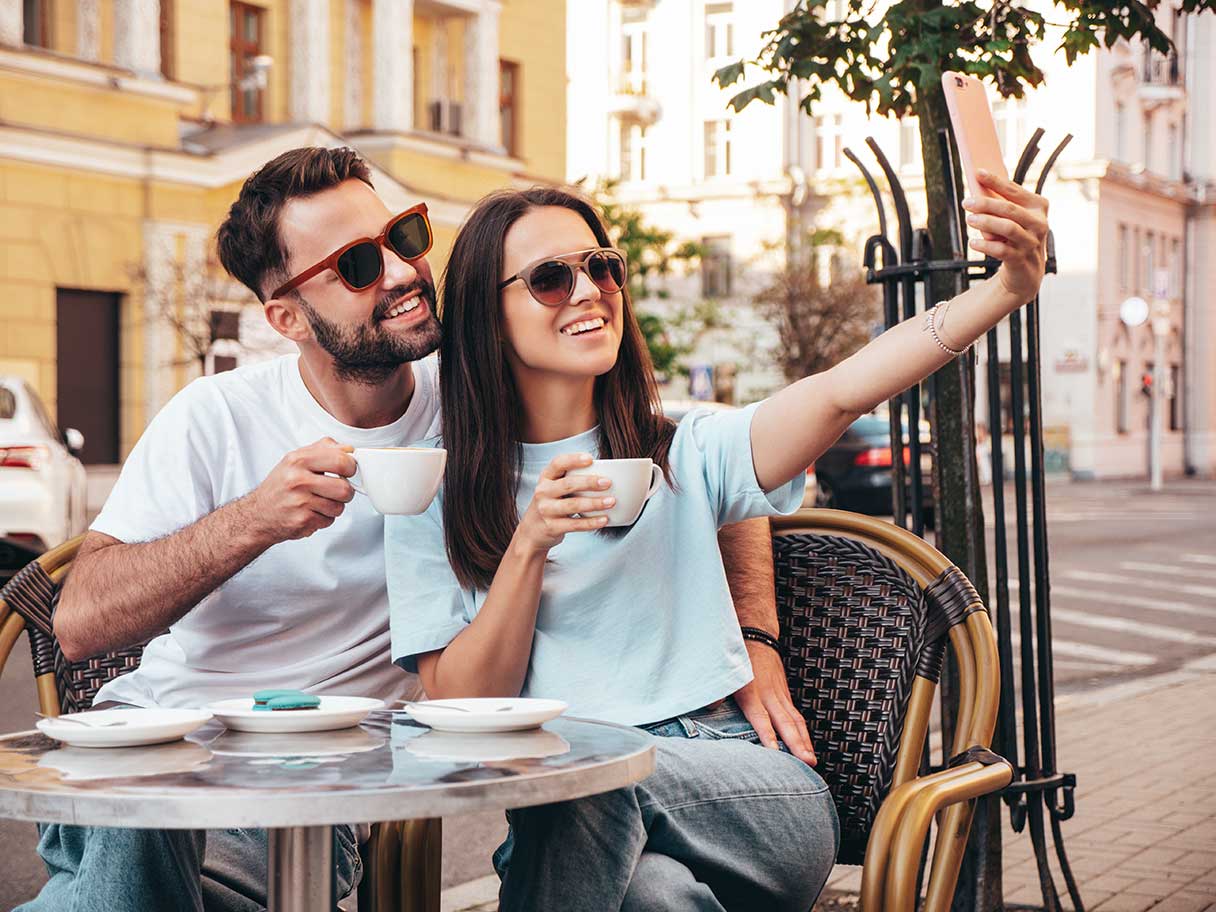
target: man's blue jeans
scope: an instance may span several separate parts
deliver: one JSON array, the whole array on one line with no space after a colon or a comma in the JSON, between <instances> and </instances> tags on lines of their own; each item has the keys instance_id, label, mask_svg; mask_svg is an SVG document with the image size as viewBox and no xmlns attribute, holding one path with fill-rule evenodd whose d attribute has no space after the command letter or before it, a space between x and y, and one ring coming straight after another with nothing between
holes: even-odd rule
<instances>
[{"instance_id":1,"label":"man's blue jeans","mask_svg":"<svg viewBox=\"0 0 1216 912\"><path fill-rule=\"evenodd\" d=\"M719 706L648 727L657 736L655 773L637 785L579 800L510 811L508 838L495 854L494 863L502 880L500 899L502 912L575 910L579 912L648 912L652 910L783 910L808 912L833 867L839 841L839 824L828 787L813 769L788 753L765 748L732 699Z\"/></svg>"},{"instance_id":2,"label":"man's blue jeans","mask_svg":"<svg viewBox=\"0 0 1216 912\"><path fill-rule=\"evenodd\" d=\"M265 830L149 830L43 825L38 849L50 876L38 897L13 912L205 912L253 912L266 908L267 838ZM362 873L357 844L349 827L335 827L334 853L336 890L339 897L351 892Z\"/></svg>"}]
</instances>

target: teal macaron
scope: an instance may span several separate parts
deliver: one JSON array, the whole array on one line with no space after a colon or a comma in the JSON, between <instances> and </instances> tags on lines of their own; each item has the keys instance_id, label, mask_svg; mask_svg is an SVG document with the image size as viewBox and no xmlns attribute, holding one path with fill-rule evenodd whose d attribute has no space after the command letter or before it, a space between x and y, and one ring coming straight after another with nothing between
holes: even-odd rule
<instances>
[{"instance_id":1,"label":"teal macaron","mask_svg":"<svg viewBox=\"0 0 1216 912\"><path fill-rule=\"evenodd\" d=\"M321 702L319 697L298 690L288 689L264 689L253 694L255 711L276 711L317 709Z\"/></svg>"}]
</instances>

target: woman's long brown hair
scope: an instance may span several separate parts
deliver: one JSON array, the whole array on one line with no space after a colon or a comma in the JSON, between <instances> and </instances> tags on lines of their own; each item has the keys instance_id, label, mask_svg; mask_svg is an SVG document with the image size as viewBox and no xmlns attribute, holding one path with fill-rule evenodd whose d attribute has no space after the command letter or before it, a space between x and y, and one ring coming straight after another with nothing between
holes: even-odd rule
<instances>
[{"instance_id":1,"label":"woman's long brown hair","mask_svg":"<svg viewBox=\"0 0 1216 912\"><path fill-rule=\"evenodd\" d=\"M557 206L580 214L601 246L613 246L592 204L575 194L555 187L495 192L481 200L458 233L444 274L440 363L440 385L444 445L448 452L443 501L446 550L460 584L471 588L488 589L519 522L516 497L522 454L520 425L521 403L506 357L498 285L502 279L504 238L512 225L532 208ZM599 458L649 457L660 466L670 483L668 455L675 424L662 417L652 364L626 289L623 292L621 345L614 367L596 379L594 393L599 425Z\"/></svg>"}]
</instances>

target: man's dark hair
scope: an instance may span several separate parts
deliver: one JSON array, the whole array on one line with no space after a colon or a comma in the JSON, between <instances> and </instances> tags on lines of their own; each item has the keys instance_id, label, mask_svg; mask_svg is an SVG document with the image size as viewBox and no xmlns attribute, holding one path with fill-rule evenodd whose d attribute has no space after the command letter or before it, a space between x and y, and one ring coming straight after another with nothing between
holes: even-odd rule
<instances>
[{"instance_id":1,"label":"man's dark hair","mask_svg":"<svg viewBox=\"0 0 1216 912\"><path fill-rule=\"evenodd\" d=\"M286 152L270 161L246 180L237 199L217 233L218 256L225 269L246 286L264 303L273 288L285 275L289 253L279 231L279 220L283 205L292 198L309 196L353 178L372 186L369 166L354 149L346 148L303 147Z\"/></svg>"}]
</instances>

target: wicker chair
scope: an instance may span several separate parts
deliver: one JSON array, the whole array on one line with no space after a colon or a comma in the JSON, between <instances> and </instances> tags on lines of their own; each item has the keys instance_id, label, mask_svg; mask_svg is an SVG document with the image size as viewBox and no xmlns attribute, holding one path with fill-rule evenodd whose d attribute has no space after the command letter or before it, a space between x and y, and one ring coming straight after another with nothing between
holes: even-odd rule
<instances>
[{"instance_id":1,"label":"wicker chair","mask_svg":"<svg viewBox=\"0 0 1216 912\"><path fill-rule=\"evenodd\" d=\"M806 718L819 761L818 768L833 792L841 824L840 864L863 864L861 906L868 912L910 912L915 908L919 865L931 821L938 815L937 839L922 909L930 912L950 909L976 798L1003 788L1013 778L1010 763L989 751L998 706L999 680L995 637L985 608L968 579L939 552L911 533L875 518L834 510L809 510L773 521L779 615L791 693ZM956 734L945 770L918 776L947 640L954 650L961 676Z\"/></svg>"},{"instance_id":2,"label":"wicker chair","mask_svg":"<svg viewBox=\"0 0 1216 912\"><path fill-rule=\"evenodd\" d=\"M143 645L76 662L66 660L53 633L52 618L59 590L82 541L82 535L50 550L18 572L0 591L0 670L4 665L23 629L27 632L32 654L40 712L51 716L88 709L102 684L138 666ZM371 840L363 847L365 876L359 890L360 912L438 912L441 828L440 820L380 822L373 827Z\"/></svg>"}]
</instances>

